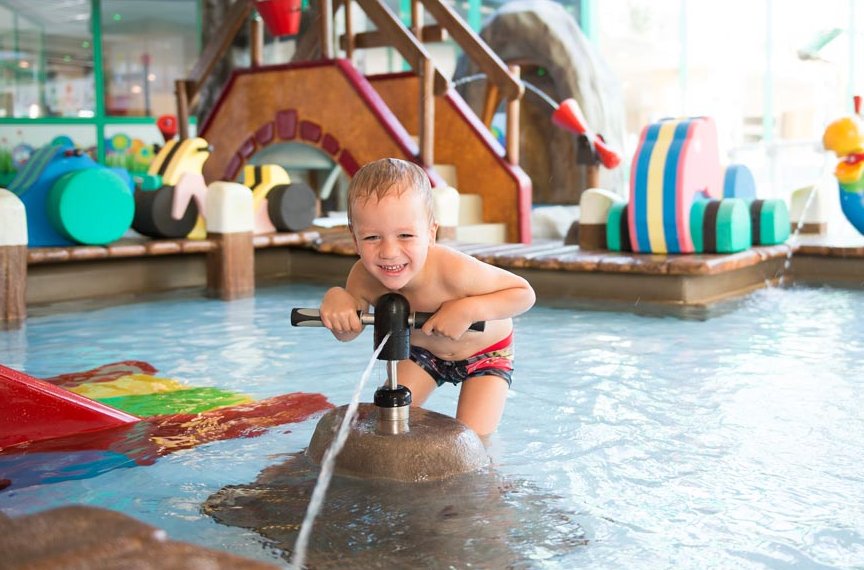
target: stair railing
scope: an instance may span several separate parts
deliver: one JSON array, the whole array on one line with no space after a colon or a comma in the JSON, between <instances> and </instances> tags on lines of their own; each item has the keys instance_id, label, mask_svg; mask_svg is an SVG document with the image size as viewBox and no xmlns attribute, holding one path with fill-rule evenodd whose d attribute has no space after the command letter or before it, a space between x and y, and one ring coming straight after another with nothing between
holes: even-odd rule
<instances>
[{"instance_id":1,"label":"stair railing","mask_svg":"<svg viewBox=\"0 0 864 570\"><path fill-rule=\"evenodd\" d=\"M203 51L189 75L186 79L179 79L175 81L175 94L177 106L178 132L180 140L188 138L189 132L189 109L197 102L201 88L215 66L229 50L234 39L249 17L253 10L253 5L251 1L238 0L231 6L221 27ZM253 47L260 42L257 38L253 38ZM253 63L255 60L255 52L253 48ZM259 25L258 35L261 34Z\"/></svg>"},{"instance_id":2,"label":"stair railing","mask_svg":"<svg viewBox=\"0 0 864 570\"><path fill-rule=\"evenodd\" d=\"M393 46L420 77L419 95L420 117L418 128L418 144L421 163L426 166L434 165L434 96L446 92L450 83L434 65L421 40L443 39L442 26L486 75L488 79L486 104L483 119L486 124L490 124L499 95L507 99L507 160L512 164L518 164L519 134L518 125L519 101L525 90L518 78L518 67L508 68L467 25L456 12L441 0L412 0L412 35L382 0L354 0L360 6L377 27L377 31L367 35L378 35L379 42L367 42L367 46L377 44L382 40ZM238 0L230 8L222 25L204 50L187 78L175 80L179 139L184 139L189 137L189 109L196 104L203 85L215 66L228 51L234 39L254 10L253 0ZM333 36L333 0L321 0L320 35L322 58L330 59L334 58ZM255 67L261 64L263 33L260 19L254 18L251 30L251 66ZM350 55L355 47L355 36L351 30L350 9L352 0L342 0L346 10L346 52ZM423 28L421 4L437 19L439 26Z\"/></svg>"},{"instance_id":3,"label":"stair railing","mask_svg":"<svg viewBox=\"0 0 864 570\"><path fill-rule=\"evenodd\" d=\"M487 126L491 125L493 115L500 96L506 100L506 153L508 162L513 165L519 165L519 107L525 88L519 77L519 66L507 66L449 5L442 0L412 0L412 28L416 33L423 29L421 4L450 35L487 78L487 90L482 120Z\"/></svg>"}]
</instances>

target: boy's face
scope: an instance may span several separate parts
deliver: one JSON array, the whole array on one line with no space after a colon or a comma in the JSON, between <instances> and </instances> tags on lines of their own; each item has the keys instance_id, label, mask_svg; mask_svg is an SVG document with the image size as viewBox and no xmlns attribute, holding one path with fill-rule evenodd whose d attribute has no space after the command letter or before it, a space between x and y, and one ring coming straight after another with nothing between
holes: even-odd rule
<instances>
[{"instance_id":1,"label":"boy's face","mask_svg":"<svg viewBox=\"0 0 864 570\"><path fill-rule=\"evenodd\" d=\"M394 192L389 193L379 200L373 196L364 202L357 202L352 205L352 225L353 235L362 264L369 273L388 289L396 291L404 288L423 269L429 249L434 240L436 228L429 220L429 216L418 193L408 190L398 195Z\"/></svg>"}]
</instances>

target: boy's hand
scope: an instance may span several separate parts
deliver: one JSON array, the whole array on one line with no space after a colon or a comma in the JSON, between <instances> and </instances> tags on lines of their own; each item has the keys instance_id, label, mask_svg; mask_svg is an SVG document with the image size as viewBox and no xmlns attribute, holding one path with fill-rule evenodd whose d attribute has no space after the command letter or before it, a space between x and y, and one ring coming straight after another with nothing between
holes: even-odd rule
<instances>
[{"instance_id":1,"label":"boy's hand","mask_svg":"<svg viewBox=\"0 0 864 570\"><path fill-rule=\"evenodd\" d=\"M467 304L471 302L467 299L457 299L444 302L441 306L426 322L421 329L425 334L443 336L455 340L459 340L462 336L474 322L467 308Z\"/></svg>"},{"instance_id":2,"label":"boy's hand","mask_svg":"<svg viewBox=\"0 0 864 570\"><path fill-rule=\"evenodd\" d=\"M327 291L323 299L319 310L322 324L332 332L336 338L342 341L352 340L362 332L363 326L357 311L362 310L356 298L341 287L334 287Z\"/></svg>"}]
</instances>

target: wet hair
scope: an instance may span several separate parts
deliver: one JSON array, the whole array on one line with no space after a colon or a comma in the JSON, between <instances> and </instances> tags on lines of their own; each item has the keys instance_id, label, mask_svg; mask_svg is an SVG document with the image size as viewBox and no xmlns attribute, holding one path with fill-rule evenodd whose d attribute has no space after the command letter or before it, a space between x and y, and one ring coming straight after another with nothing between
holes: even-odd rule
<instances>
[{"instance_id":1,"label":"wet hair","mask_svg":"<svg viewBox=\"0 0 864 570\"><path fill-rule=\"evenodd\" d=\"M356 172L350 183L348 191L348 221L352 224L352 213L353 205L358 201L366 202L372 198L379 200L391 194L398 196L407 191L413 191L419 194L426 210L430 224L434 222L430 182L427 174L421 167L408 161L392 158L384 158L366 164Z\"/></svg>"}]
</instances>

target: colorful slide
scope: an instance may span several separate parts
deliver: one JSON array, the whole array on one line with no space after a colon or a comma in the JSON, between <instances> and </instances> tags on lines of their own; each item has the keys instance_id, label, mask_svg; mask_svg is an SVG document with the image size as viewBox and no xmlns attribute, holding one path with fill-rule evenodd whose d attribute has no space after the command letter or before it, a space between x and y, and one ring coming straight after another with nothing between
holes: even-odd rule
<instances>
[{"instance_id":1,"label":"colorful slide","mask_svg":"<svg viewBox=\"0 0 864 570\"><path fill-rule=\"evenodd\" d=\"M154 376L156 369L148 363L137 361L122 361L86 371L67 374L41 380L0 365L0 395L7 403L0 421L0 489L94 477L110 470L154 463L159 457L208 442L261 435L270 427L299 422L332 406L322 394L290 393L256 401L247 395L212 387L189 386L172 379Z\"/></svg>"}]
</instances>

